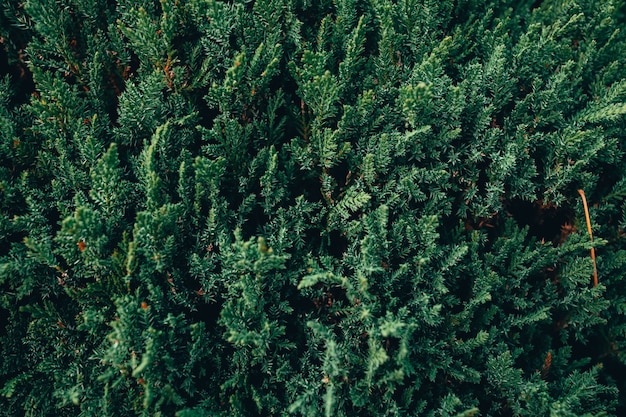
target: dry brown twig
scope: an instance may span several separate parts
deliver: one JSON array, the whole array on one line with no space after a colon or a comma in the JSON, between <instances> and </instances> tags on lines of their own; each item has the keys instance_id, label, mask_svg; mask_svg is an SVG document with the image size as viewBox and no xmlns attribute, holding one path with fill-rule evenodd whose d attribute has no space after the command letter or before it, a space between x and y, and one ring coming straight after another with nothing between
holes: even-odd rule
<instances>
[{"instance_id":1,"label":"dry brown twig","mask_svg":"<svg viewBox=\"0 0 626 417\"><path fill-rule=\"evenodd\" d=\"M585 215L587 227L591 242L593 243L593 238L590 218L589 213L588 206L585 195L584 190L580 189L579 188L578 192L582 199ZM591 254L591 258L593 262L594 273L593 274L594 283L594 287L598 285L598 275L595 255L595 251L592 246L590 252Z\"/></svg>"}]
</instances>

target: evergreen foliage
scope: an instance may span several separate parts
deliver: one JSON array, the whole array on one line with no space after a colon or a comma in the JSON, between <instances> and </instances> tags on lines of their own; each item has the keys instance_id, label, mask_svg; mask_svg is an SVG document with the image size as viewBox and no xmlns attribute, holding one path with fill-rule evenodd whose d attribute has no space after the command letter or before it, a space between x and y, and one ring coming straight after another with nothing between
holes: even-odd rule
<instances>
[{"instance_id":1,"label":"evergreen foliage","mask_svg":"<svg viewBox=\"0 0 626 417\"><path fill-rule=\"evenodd\" d=\"M626 2L618 1L335 0L232 0L1 0L0 27L0 416L606 416L626 414L626 165L626 66ZM594 240L589 240L579 188L588 196ZM596 248L600 285L593 286L591 248Z\"/></svg>"}]
</instances>

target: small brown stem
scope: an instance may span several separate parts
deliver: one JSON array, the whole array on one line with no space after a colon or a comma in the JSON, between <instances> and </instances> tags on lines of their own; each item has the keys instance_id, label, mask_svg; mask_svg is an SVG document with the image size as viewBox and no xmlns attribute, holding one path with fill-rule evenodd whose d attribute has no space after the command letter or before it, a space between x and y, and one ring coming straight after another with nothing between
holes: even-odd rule
<instances>
[{"instance_id":1,"label":"small brown stem","mask_svg":"<svg viewBox=\"0 0 626 417\"><path fill-rule=\"evenodd\" d=\"M585 190L579 189L578 192L582 199L585 215L587 227L591 242L593 243L593 238L591 224L588 207L584 191ZM590 251L591 254L591 258L593 262L594 272L593 279L594 277L594 287L598 285L598 275L594 248L592 247Z\"/></svg>"}]
</instances>

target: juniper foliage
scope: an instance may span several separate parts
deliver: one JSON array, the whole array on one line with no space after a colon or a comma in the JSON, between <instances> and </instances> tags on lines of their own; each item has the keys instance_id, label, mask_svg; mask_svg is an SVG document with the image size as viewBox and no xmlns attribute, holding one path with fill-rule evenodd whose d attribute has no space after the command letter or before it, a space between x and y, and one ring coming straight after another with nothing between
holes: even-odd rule
<instances>
[{"instance_id":1,"label":"juniper foliage","mask_svg":"<svg viewBox=\"0 0 626 417\"><path fill-rule=\"evenodd\" d=\"M621 415L626 411L626 294L624 290L626 206L625 124L626 76L624 65L626 6L622 1L345 0L313 2L306 0L219 1L215 0L3 0L0 17L0 332L0 415L75 416L559 416ZM587 232L579 188L588 196L594 240ZM600 285L593 287L590 248L596 248Z\"/></svg>"}]
</instances>

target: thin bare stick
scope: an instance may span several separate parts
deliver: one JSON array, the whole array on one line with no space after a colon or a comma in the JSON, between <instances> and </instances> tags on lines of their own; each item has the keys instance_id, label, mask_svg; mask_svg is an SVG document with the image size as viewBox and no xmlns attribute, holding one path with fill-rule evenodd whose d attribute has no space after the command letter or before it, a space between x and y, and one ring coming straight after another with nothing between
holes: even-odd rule
<instances>
[{"instance_id":1,"label":"thin bare stick","mask_svg":"<svg viewBox=\"0 0 626 417\"><path fill-rule=\"evenodd\" d=\"M591 242L593 243L593 238L591 224L588 207L584 191L585 190L579 189L578 192L582 199L585 215L587 227ZM594 248L592 247L590 252L591 254L591 258L593 262L594 272L593 279L594 277L594 287L598 285L598 275Z\"/></svg>"}]
</instances>

